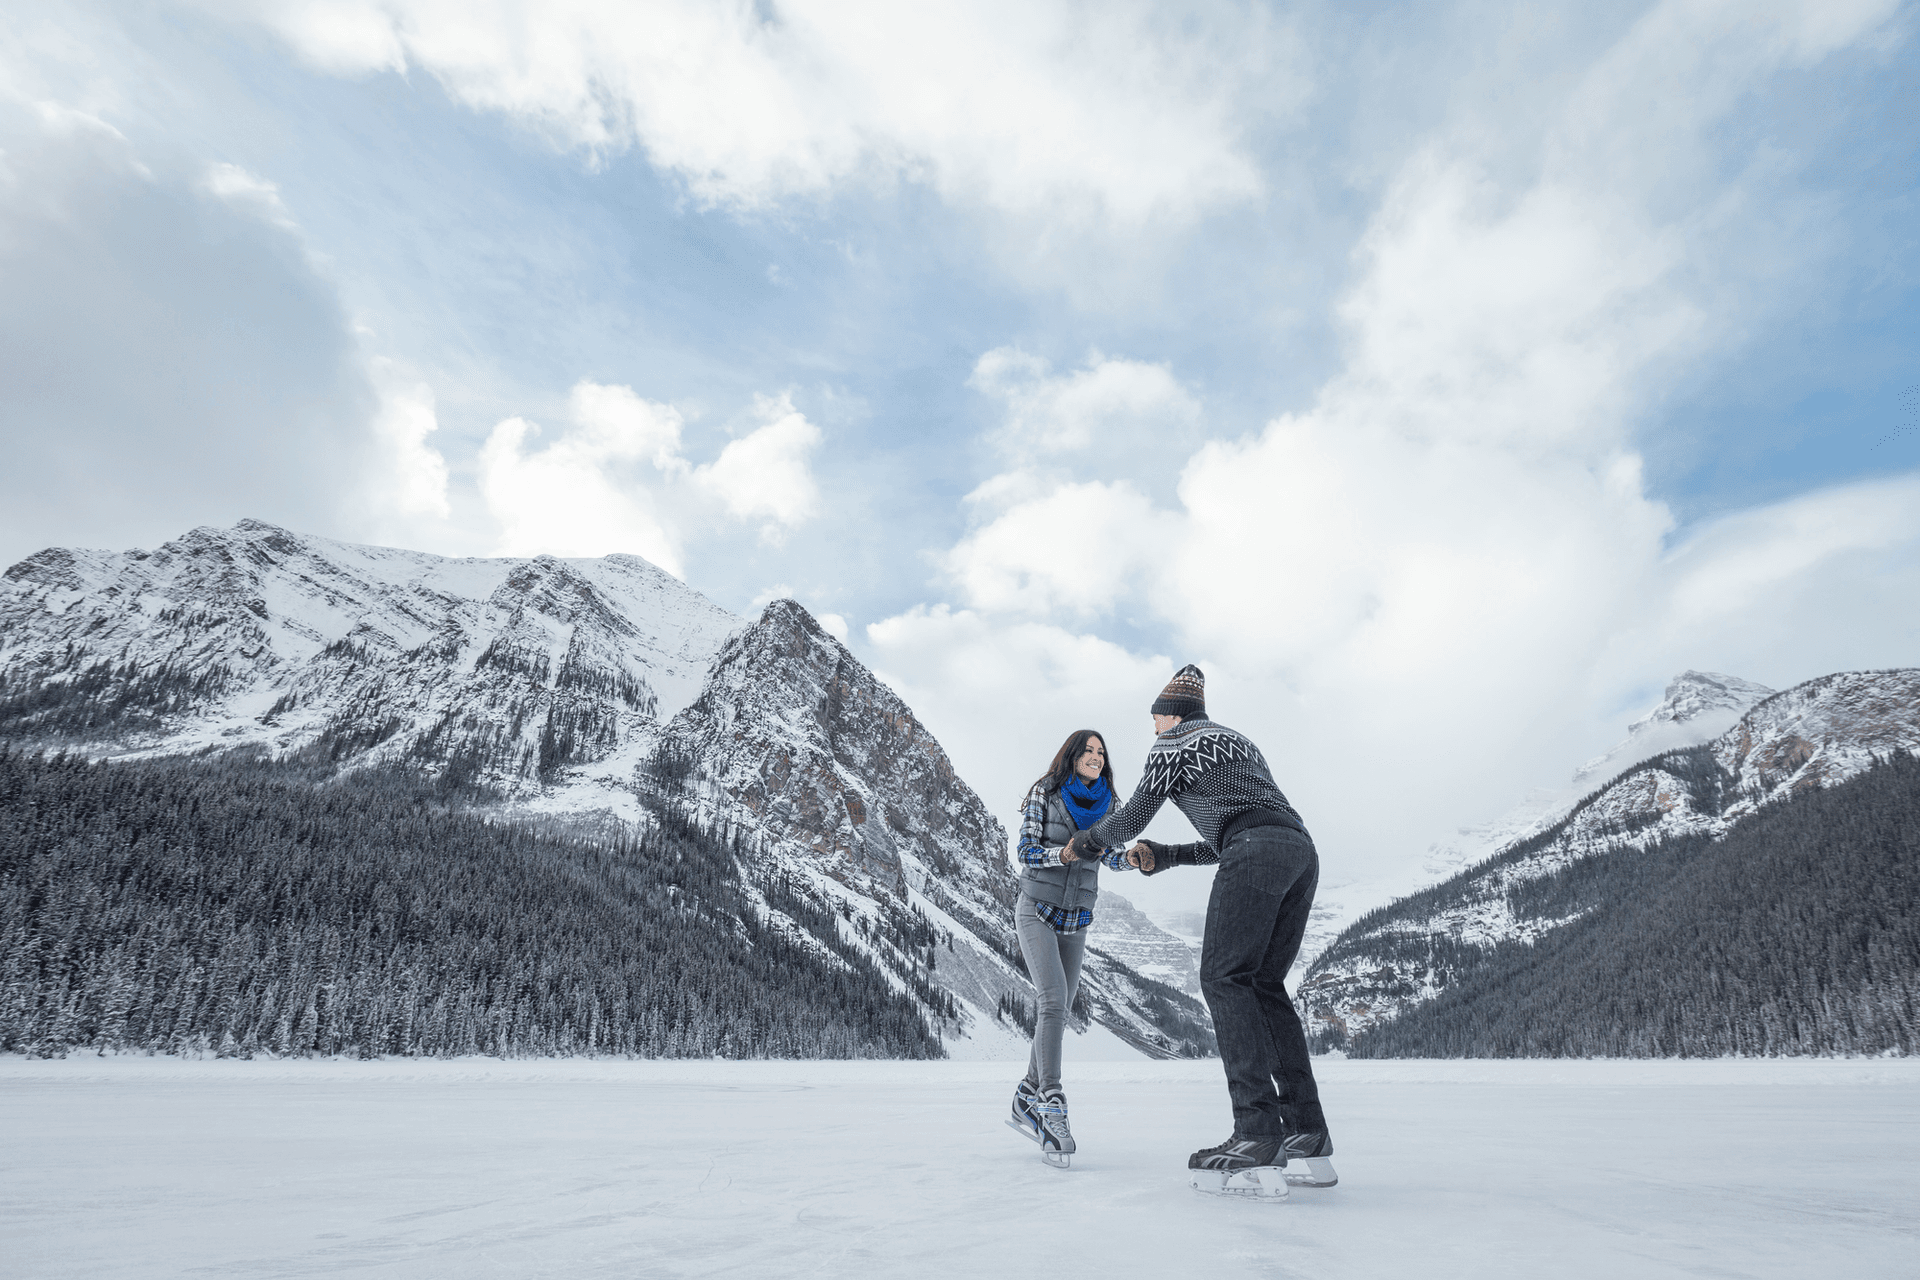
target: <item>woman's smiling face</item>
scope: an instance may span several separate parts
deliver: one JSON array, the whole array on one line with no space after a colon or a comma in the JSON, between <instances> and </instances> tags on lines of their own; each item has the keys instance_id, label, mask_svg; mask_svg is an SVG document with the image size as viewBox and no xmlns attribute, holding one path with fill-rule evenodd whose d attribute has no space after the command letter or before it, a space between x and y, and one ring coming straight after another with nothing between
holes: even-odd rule
<instances>
[{"instance_id":1,"label":"woman's smiling face","mask_svg":"<svg viewBox=\"0 0 1920 1280\"><path fill-rule=\"evenodd\" d=\"M1106 754L1103 741L1097 735L1088 739L1075 763L1074 772L1084 782L1090 783L1100 777L1106 765Z\"/></svg>"}]
</instances>

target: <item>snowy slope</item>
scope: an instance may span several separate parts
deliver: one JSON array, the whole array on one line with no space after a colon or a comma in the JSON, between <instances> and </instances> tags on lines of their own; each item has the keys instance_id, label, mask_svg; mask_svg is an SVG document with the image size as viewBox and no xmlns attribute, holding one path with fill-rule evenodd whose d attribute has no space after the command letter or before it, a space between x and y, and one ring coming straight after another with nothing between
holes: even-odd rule
<instances>
[{"instance_id":1,"label":"snowy slope","mask_svg":"<svg viewBox=\"0 0 1920 1280\"><path fill-rule=\"evenodd\" d=\"M1716 737L1636 762L1549 823L1532 825L1490 857L1430 888L1370 913L1347 928L1309 967L1297 998L1319 1025L1352 1033L1394 1016L1409 1003L1430 998L1450 981L1449 950L1534 939L1568 921L1516 917L1507 901L1507 890L1594 854L1649 845L1678 834L1717 837L1742 818L1801 789L1837 783L1864 770L1877 754L1920 750L1920 668L1833 674L1763 698ZM1655 720L1653 734L1674 734Z\"/></svg>"},{"instance_id":2,"label":"snowy slope","mask_svg":"<svg viewBox=\"0 0 1920 1280\"><path fill-rule=\"evenodd\" d=\"M1579 766L1565 787L1538 790L1498 819L1461 830L1457 839L1432 849L1423 869L1430 878L1442 878L1481 861L1520 840L1534 836L1561 821L1584 796L1633 765L1657 755L1710 741L1730 729L1749 708L1776 691L1733 676L1688 670L1675 677L1667 686L1661 703L1628 727L1626 737L1607 751Z\"/></svg>"},{"instance_id":3,"label":"snowy slope","mask_svg":"<svg viewBox=\"0 0 1920 1280\"><path fill-rule=\"evenodd\" d=\"M82 741L113 754L258 744L280 751L317 745L334 758L401 760L523 793L564 767L608 758L696 696L711 657L741 621L647 561L623 554L597 559L461 559L335 542L248 520L230 529L199 528L151 552L45 551L11 567L0 590L0 732L18 741Z\"/></svg>"},{"instance_id":4,"label":"snowy slope","mask_svg":"<svg viewBox=\"0 0 1920 1280\"><path fill-rule=\"evenodd\" d=\"M954 994L961 1016L941 1028L952 1039L995 1034L993 1013L1004 995L1030 1000L1031 986L1017 966L1010 912L1018 890L1006 859L1006 831L954 770L944 751L899 698L794 601L770 603L758 621L729 639L719 654L699 697L666 725L654 758L641 776L655 779L654 798L746 832L768 866L781 866L857 926L859 941L911 991L928 982ZM1094 1018L1114 1034L1152 1055L1180 1049L1145 1009L1144 991L1125 973L1096 956L1083 979ZM916 920L938 936L929 950Z\"/></svg>"},{"instance_id":5,"label":"snowy slope","mask_svg":"<svg viewBox=\"0 0 1920 1280\"><path fill-rule=\"evenodd\" d=\"M1582 798L1629 767L1658 754L1707 742L1729 729L1752 706L1775 691L1734 676L1688 670L1671 679L1659 704L1629 726L1625 737L1606 752L1575 768L1565 786L1535 789L1518 804L1497 818L1460 829L1452 839L1431 846L1420 866L1388 879L1356 881L1323 878L1295 972L1300 975L1360 916L1448 878L1556 825Z\"/></svg>"},{"instance_id":6,"label":"snowy slope","mask_svg":"<svg viewBox=\"0 0 1920 1280\"><path fill-rule=\"evenodd\" d=\"M1197 954L1193 945L1157 926L1129 900L1111 888L1103 886L1089 935L1089 945L1115 958L1142 975L1184 991L1196 997L1201 996ZM1110 882L1118 877L1105 876Z\"/></svg>"}]
</instances>

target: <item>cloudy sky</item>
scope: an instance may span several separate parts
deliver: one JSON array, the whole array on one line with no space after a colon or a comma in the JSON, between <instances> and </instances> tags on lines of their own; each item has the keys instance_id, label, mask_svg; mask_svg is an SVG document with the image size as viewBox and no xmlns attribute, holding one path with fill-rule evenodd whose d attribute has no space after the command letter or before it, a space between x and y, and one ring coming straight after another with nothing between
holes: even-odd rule
<instances>
[{"instance_id":1,"label":"cloudy sky","mask_svg":"<svg viewBox=\"0 0 1920 1280\"><path fill-rule=\"evenodd\" d=\"M1784 686L1832 670L1920 662L1920 105L1915 6L1876 0L1625 3L1171 4L309 0L96 4L10 5L0 40L0 562L55 544L130 547L249 515L310 532L455 554L640 552L739 612L792 593L898 687L1001 814L1070 728L1105 727L1124 775L1139 768L1151 695L1182 660L1206 666L1215 716L1254 735L1320 840L1330 882L1386 873L1605 748L1689 666Z\"/></svg>"}]
</instances>

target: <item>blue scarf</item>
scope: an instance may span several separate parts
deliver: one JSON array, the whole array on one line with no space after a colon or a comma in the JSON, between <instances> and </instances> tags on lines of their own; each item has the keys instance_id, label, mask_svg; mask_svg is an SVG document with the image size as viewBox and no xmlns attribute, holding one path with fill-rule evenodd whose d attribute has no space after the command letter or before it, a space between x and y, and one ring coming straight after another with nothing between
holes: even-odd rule
<instances>
[{"instance_id":1,"label":"blue scarf","mask_svg":"<svg viewBox=\"0 0 1920 1280\"><path fill-rule=\"evenodd\" d=\"M1089 785L1075 773L1062 788L1068 814L1078 830L1085 830L1101 819L1111 808L1113 797L1111 788L1105 777L1098 777Z\"/></svg>"}]
</instances>

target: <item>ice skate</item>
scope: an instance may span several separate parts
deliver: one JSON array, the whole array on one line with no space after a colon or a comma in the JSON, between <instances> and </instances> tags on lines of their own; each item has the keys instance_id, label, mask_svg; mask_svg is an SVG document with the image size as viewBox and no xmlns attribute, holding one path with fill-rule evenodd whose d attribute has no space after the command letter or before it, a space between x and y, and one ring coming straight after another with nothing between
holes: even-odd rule
<instances>
[{"instance_id":1,"label":"ice skate","mask_svg":"<svg viewBox=\"0 0 1920 1280\"><path fill-rule=\"evenodd\" d=\"M1189 1159L1190 1183L1196 1190L1209 1194L1274 1202L1286 1200L1289 1194L1288 1180L1285 1175L1286 1153L1280 1141L1233 1137L1223 1144L1194 1153Z\"/></svg>"},{"instance_id":2,"label":"ice skate","mask_svg":"<svg viewBox=\"0 0 1920 1280\"><path fill-rule=\"evenodd\" d=\"M1330 1161L1333 1148L1329 1135L1323 1131L1316 1133L1292 1133L1283 1140L1287 1167L1284 1177L1289 1185L1324 1189L1337 1185L1339 1179Z\"/></svg>"},{"instance_id":3,"label":"ice skate","mask_svg":"<svg viewBox=\"0 0 1920 1280\"><path fill-rule=\"evenodd\" d=\"M1006 1121L1007 1125L1031 1140L1042 1142L1042 1128L1039 1109L1040 1104L1037 1092L1031 1083L1024 1078L1017 1084L1011 1107L1011 1113Z\"/></svg>"},{"instance_id":4,"label":"ice skate","mask_svg":"<svg viewBox=\"0 0 1920 1280\"><path fill-rule=\"evenodd\" d=\"M1069 1169L1072 1154L1077 1148L1069 1126L1067 1104L1063 1092L1056 1087L1039 1095L1040 1141L1043 1161L1054 1168Z\"/></svg>"}]
</instances>

